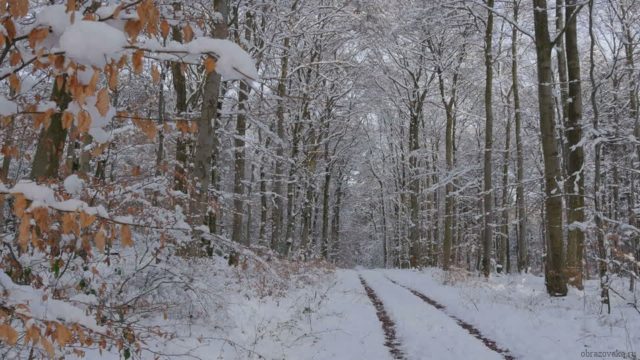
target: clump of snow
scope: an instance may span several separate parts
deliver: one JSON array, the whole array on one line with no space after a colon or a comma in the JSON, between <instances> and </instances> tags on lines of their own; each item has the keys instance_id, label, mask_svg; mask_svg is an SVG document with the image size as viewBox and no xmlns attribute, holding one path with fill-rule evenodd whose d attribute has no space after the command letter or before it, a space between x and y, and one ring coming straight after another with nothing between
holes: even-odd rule
<instances>
[{"instance_id":1,"label":"clump of snow","mask_svg":"<svg viewBox=\"0 0 640 360\"><path fill-rule=\"evenodd\" d=\"M36 14L35 26L48 26L54 34L62 34L68 27L72 25L71 20L72 13L66 13L66 5L51 5L45 7ZM75 11L75 19L79 20L83 17L81 12Z\"/></svg>"},{"instance_id":2,"label":"clump of snow","mask_svg":"<svg viewBox=\"0 0 640 360\"><path fill-rule=\"evenodd\" d=\"M65 5L60 4L58 5L53 5L44 7L36 14L35 18L34 27L44 27L50 29L50 33L43 42L38 45L38 47L42 47L46 49L50 49L57 47L61 36L68 27L72 25L71 20L71 13L67 13ZM83 17L82 12L75 11L75 16L76 22Z\"/></svg>"},{"instance_id":3,"label":"clump of snow","mask_svg":"<svg viewBox=\"0 0 640 360\"><path fill-rule=\"evenodd\" d=\"M86 67L83 69L78 69L76 73L77 78L79 82L83 85L88 85L91 81L95 72L92 67Z\"/></svg>"},{"instance_id":4,"label":"clump of snow","mask_svg":"<svg viewBox=\"0 0 640 360\"><path fill-rule=\"evenodd\" d=\"M216 65L216 71L226 80L239 80L243 79L254 80L258 80L258 75L255 64L250 55L235 43L228 40L202 37L195 39L186 45L187 49L190 53L199 53L201 54L214 53L218 58Z\"/></svg>"},{"instance_id":5,"label":"clump of snow","mask_svg":"<svg viewBox=\"0 0 640 360\"><path fill-rule=\"evenodd\" d=\"M0 115L3 116L9 116L14 114L18 112L18 108L16 103L0 95Z\"/></svg>"},{"instance_id":6,"label":"clump of snow","mask_svg":"<svg viewBox=\"0 0 640 360\"><path fill-rule=\"evenodd\" d=\"M62 35L60 39L60 48L71 58L80 64L104 67L109 59L114 59L118 58L120 53L127 44L127 40L123 32L111 26L100 22L80 20L76 20L74 24L68 27Z\"/></svg>"},{"instance_id":7,"label":"clump of snow","mask_svg":"<svg viewBox=\"0 0 640 360\"><path fill-rule=\"evenodd\" d=\"M9 192L13 194L18 193L22 193L26 199L36 202L34 201L45 203L55 203L56 200L54 192L51 188L44 186L39 185L33 181L27 180L20 180Z\"/></svg>"},{"instance_id":8,"label":"clump of snow","mask_svg":"<svg viewBox=\"0 0 640 360\"><path fill-rule=\"evenodd\" d=\"M64 187L66 192L70 194L75 196L79 195L82 191L84 186L84 180L80 179L78 175L74 174L69 176L64 180Z\"/></svg>"}]
</instances>

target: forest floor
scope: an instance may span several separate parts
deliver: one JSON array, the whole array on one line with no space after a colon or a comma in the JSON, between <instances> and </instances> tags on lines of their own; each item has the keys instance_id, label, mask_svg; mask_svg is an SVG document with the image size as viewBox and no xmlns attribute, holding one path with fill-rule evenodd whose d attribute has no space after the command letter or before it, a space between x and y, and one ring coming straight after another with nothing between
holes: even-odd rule
<instances>
[{"instance_id":1,"label":"forest floor","mask_svg":"<svg viewBox=\"0 0 640 360\"><path fill-rule=\"evenodd\" d=\"M209 314L188 322L176 319L157 320L167 329L175 330L175 334L163 342L148 342L149 350L142 357L213 359L330 359L334 360L437 359L629 359L640 352L640 313L628 304L634 295L624 290L629 283L622 280L612 283L619 295L612 295L612 311L609 315L600 307L598 281L587 281L585 291L570 290L568 297L552 298L546 295L543 278L530 275L494 275L488 280L460 272L445 273L439 270L338 270L322 269L300 277L291 277L286 291L279 295L259 296L255 289L247 289L241 277L231 280L229 274L204 277L215 290L215 295L200 298ZM275 286L267 281L259 285L263 287ZM105 353L100 358L110 358Z\"/></svg>"}]
</instances>

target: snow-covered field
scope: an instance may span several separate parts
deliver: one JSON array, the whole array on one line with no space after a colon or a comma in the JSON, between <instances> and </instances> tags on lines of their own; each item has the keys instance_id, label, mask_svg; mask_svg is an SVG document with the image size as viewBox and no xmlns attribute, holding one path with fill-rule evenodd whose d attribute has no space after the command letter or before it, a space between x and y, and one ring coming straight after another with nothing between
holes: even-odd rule
<instances>
[{"instance_id":1,"label":"snow-covered field","mask_svg":"<svg viewBox=\"0 0 640 360\"><path fill-rule=\"evenodd\" d=\"M385 335L374 308L359 279L360 275L380 298L395 327L399 347L407 359L499 359L505 357L490 349L458 324L452 316L470 324L516 359L535 359L630 358L640 350L640 314L619 296L613 295L612 314L600 311L598 283L588 280L584 292L572 290L566 298L550 298L545 292L543 279L532 275L493 276L489 281L471 275L453 280L438 269L420 270L342 270L318 272L303 284L288 284L293 287L283 296L255 296L255 292L240 286L242 282L217 283L220 294L214 289L201 300L211 307L208 318L195 319L189 324L177 320L165 328L175 328L177 336L160 343L149 344L151 349L163 358L238 359L306 359L381 360L393 358L385 346ZM441 310L426 303L399 284L416 290L446 307ZM87 358L110 358L105 354L89 353ZM142 358L154 358L153 354L147 351Z\"/></svg>"}]
</instances>

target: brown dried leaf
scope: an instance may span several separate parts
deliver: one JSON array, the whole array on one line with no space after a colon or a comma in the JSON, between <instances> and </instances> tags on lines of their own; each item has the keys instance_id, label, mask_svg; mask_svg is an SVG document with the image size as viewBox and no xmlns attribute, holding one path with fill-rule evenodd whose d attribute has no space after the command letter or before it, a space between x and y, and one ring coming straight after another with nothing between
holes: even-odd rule
<instances>
[{"instance_id":1,"label":"brown dried leaf","mask_svg":"<svg viewBox=\"0 0 640 360\"><path fill-rule=\"evenodd\" d=\"M131 232L129 225L125 224L121 226L121 242L123 247L129 247L133 246L133 242Z\"/></svg>"},{"instance_id":2,"label":"brown dried leaf","mask_svg":"<svg viewBox=\"0 0 640 360\"><path fill-rule=\"evenodd\" d=\"M189 24L187 24L183 29L183 36L184 42L189 42L193 40L194 34L193 30Z\"/></svg>"},{"instance_id":3,"label":"brown dried leaf","mask_svg":"<svg viewBox=\"0 0 640 360\"><path fill-rule=\"evenodd\" d=\"M40 338L40 331L38 327L34 325L31 325L27 330L25 334L25 343L27 343L31 342L32 344L36 344Z\"/></svg>"},{"instance_id":4,"label":"brown dried leaf","mask_svg":"<svg viewBox=\"0 0 640 360\"><path fill-rule=\"evenodd\" d=\"M76 10L76 0L67 0L66 8L66 12L72 12Z\"/></svg>"},{"instance_id":5,"label":"brown dried leaf","mask_svg":"<svg viewBox=\"0 0 640 360\"><path fill-rule=\"evenodd\" d=\"M35 28L29 33L28 38L29 46L34 49L37 45L39 43L46 39L46 38L49 34L49 29L47 28Z\"/></svg>"},{"instance_id":6,"label":"brown dried leaf","mask_svg":"<svg viewBox=\"0 0 640 360\"><path fill-rule=\"evenodd\" d=\"M8 0L9 6L9 13L14 17L20 17L25 16L28 14L29 6L29 1L27 0Z\"/></svg>"},{"instance_id":7,"label":"brown dried leaf","mask_svg":"<svg viewBox=\"0 0 640 360\"><path fill-rule=\"evenodd\" d=\"M110 102L108 89L104 88L98 92L96 103L96 107L101 116L106 116L109 110Z\"/></svg>"},{"instance_id":8,"label":"brown dried leaf","mask_svg":"<svg viewBox=\"0 0 640 360\"><path fill-rule=\"evenodd\" d=\"M76 215L78 215L75 213L65 213L62 218L62 230L63 234L69 234L73 233L77 235L79 231Z\"/></svg>"},{"instance_id":9,"label":"brown dried leaf","mask_svg":"<svg viewBox=\"0 0 640 360\"><path fill-rule=\"evenodd\" d=\"M142 60L143 60L144 53L142 50L138 50L133 54L132 59L132 64L134 69L134 73L138 74L142 73L143 69L143 64Z\"/></svg>"},{"instance_id":10,"label":"brown dried leaf","mask_svg":"<svg viewBox=\"0 0 640 360\"><path fill-rule=\"evenodd\" d=\"M82 133L85 133L89 131L92 121L90 114L85 110L83 110L79 112L78 117L78 122L77 126L78 130Z\"/></svg>"},{"instance_id":11,"label":"brown dried leaf","mask_svg":"<svg viewBox=\"0 0 640 360\"><path fill-rule=\"evenodd\" d=\"M92 225L95 220L96 220L96 216L94 215L87 214L86 212L80 212L80 217L79 215L80 220L80 224L81 228L86 228Z\"/></svg>"},{"instance_id":12,"label":"brown dried leaf","mask_svg":"<svg viewBox=\"0 0 640 360\"><path fill-rule=\"evenodd\" d=\"M164 38L162 39L166 39L170 31L170 26L167 21L166 19L163 19L160 25L161 35Z\"/></svg>"},{"instance_id":13,"label":"brown dried leaf","mask_svg":"<svg viewBox=\"0 0 640 360\"><path fill-rule=\"evenodd\" d=\"M45 350L51 359L52 358L53 358L55 354L55 351L53 346L51 342L47 340L43 335L40 339L40 343L41 345Z\"/></svg>"},{"instance_id":14,"label":"brown dried leaf","mask_svg":"<svg viewBox=\"0 0 640 360\"><path fill-rule=\"evenodd\" d=\"M61 323L56 323L56 327L53 335L54 335L55 340L63 347L71 341L72 337L73 337L71 332Z\"/></svg>"},{"instance_id":15,"label":"brown dried leaf","mask_svg":"<svg viewBox=\"0 0 640 360\"><path fill-rule=\"evenodd\" d=\"M7 324L1 324L0 327L0 339L1 339L5 342L10 345L15 345L17 341L18 337L18 335L17 331Z\"/></svg>"},{"instance_id":16,"label":"brown dried leaf","mask_svg":"<svg viewBox=\"0 0 640 360\"><path fill-rule=\"evenodd\" d=\"M153 83L158 84L160 81L161 76L160 71L159 71L157 66L155 65L153 65L151 75L152 75Z\"/></svg>"},{"instance_id":17,"label":"brown dried leaf","mask_svg":"<svg viewBox=\"0 0 640 360\"><path fill-rule=\"evenodd\" d=\"M206 73L209 74L215 71L216 69L216 61L213 57L209 56L207 56L204 61L204 65L206 70Z\"/></svg>"},{"instance_id":18,"label":"brown dried leaf","mask_svg":"<svg viewBox=\"0 0 640 360\"><path fill-rule=\"evenodd\" d=\"M117 91L118 81L118 68L113 64L109 64L107 68L108 80L108 84L110 89L115 91L116 89Z\"/></svg>"},{"instance_id":19,"label":"brown dried leaf","mask_svg":"<svg viewBox=\"0 0 640 360\"><path fill-rule=\"evenodd\" d=\"M16 66L20 63L22 59L21 54L19 51L15 50L13 51L12 51L9 58L9 62L10 66Z\"/></svg>"},{"instance_id":20,"label":"brown dried leaf","mask_svg":"<svg viewBox=\"0 0 640 360\"><path fill-rule=\"evenodd\" d=\"M41 230L48 231L49 229L49 212L47 207L38 207L32 210L33 218L35 219L36 223Z\"/></svg>"},{"instance_id":21,"label":"brown dried leaf","mask_svg":"<svg viewBox=\"0 0 640 360\"><path fill-rule=\"evenodd\" d=\"M96 88L97 90L97 85L99 80L99 76L100 72L98 70L94 70L92 77L88 85L87 84L87 88L84 93L88 96L93 96L95 93Z\"/></svg>"},{"instance_id":22,"label":"brown dried leaf","mask_svg":"<svg viewBox=\"0 0 640 360\"><path fill-rule=\"evenodd\" d=\"M31 215L25 212L25 215L21 218L21 222L19 228L19 233L18 242L22 251L25 252L27 249L30 239L31 234L30 231L30 227Z\"/></svg>"},{"instance_id":23,"label":"brown dried leaf","mask_svg":"<svg viewBox=\"0 0 640 360\"><path fill-rule=\"evenodd\" d=\"M72 127L74 119L74 115L70 112L68 111L64 111L62 115L62 125L63 129L69 129Z\"/></svg>"},{"instance_id":24,"label":"brown dried leaf","mask_svg":"<svg viewBox=\"0 0 640 360\"><path fill-rule=\"evenodd\" d=\"M94 240L96 246L101 253L104 253L106 242L105 232L103 227L100 227L99 231L97 232L95 237Z\"/></svg>"},{"instance_id":25,"label":"brown dried leaf","mask_svg":"<svg viewBox=\"0 0 640 360\"><path fill-rule=\"evenodd\" d=\"M136 42L137 38L141 31L143 27L143 25L142 21L136 20L128 20L125 25L124 31L128 34L132 42Z\"/></svg>"},{"instance_id":26,"label":"brown dried leaf","mask_svg":"<svg viewBox=\"0 0 640 360\"><path fill-rule=\"evenodd\" d=\"M11 18L9 18L3 22L3 24L7 32L9 39L14 39L16 36L16 29L15 24Z\"/></svg>"},{"instance_id":27,"label":"brown dried leaf","mask_svg":"<svg viewBox=\"0 0 640 360\"><path fill-rule=\"evenodd\" d=\"M24 216L25 210L27 206L27 201L25 197L22 193L17 193L19 194L15 194L14 199L15 197L14 206L14 213L17 217L21 218Z\"/></svg>"},{"instance_id":28,"label":"brown dried leaf","mask_svg":"<svg viewBox=\"0 0 640 360\"><path fill-rule=\"evenodd\" d=\"M15 93L19 93L21 88L21 82L17 75L14 73L9 76L10 89L14 91Z\"/></svg>"}]
</instances>

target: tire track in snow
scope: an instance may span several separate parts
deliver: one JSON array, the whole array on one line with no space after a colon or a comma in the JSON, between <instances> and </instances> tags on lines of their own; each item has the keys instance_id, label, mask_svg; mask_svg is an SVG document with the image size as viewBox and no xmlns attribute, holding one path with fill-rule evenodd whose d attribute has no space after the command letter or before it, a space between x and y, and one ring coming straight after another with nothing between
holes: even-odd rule
<instances>
[{"instance_id":1,"label":"tire track in snow","mask_svg":"<svg viewBox=\"0 0 640 360\"><path fill-rule=\"evenodd\" d=\"M481 341L486 347L503 356L505 360L515 360L515 357L508 350L499 347L495 341L488 338L481 333L477 328L470 324L447 312L445 306L439 303L420 292L414 289L399 283L385 275L384 275L390 282L407 290L420 299L439 310L452 319L461 327L467 331L471 335ZM365 281L362 278L361 276L361 281Z\"/></svg>"},{"instance_id":2,"label":"tire track in snow","mask_svg":"<svg viewBox=\"0 0 640 360\"><path fill-rule=\"evenodd\" d=\"M360 274L359 276L360 281L376 310L376 314L382 326L386 340L384 345L388 348L393 358L397 360L405 360L406 357L402 350L399 348L400 344L396 337L396 332L395 323L391 319L387 313L382 302L371 287L366 282Z\"/></svg>"}]
</instances>

